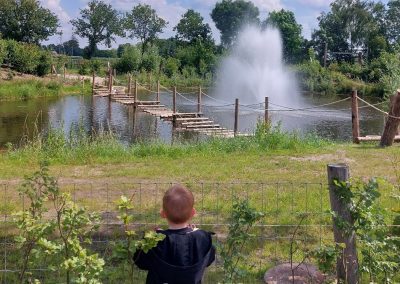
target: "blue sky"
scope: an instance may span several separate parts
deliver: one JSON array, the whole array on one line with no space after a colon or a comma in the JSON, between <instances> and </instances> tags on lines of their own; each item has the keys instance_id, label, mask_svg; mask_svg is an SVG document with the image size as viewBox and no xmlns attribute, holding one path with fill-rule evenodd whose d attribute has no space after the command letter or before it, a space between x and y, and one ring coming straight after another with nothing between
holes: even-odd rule
<instances>
[{"instance_id":1,"label":"blue sky","mask_svg":"<svg viewBox=\"0 0 400 284\"><path fill-rule=\"evenodd\" d=\"M201 13L205 20L211 26L215 38L219 43L219 34L212 21L210 15L212 9L219 0L103 0L111 4L122 13L130 10L139 3L145 3L151 5L158 13L162 17L170 23L161 37L166 38L174 34L172 30L186 10L191 8ZM313 30L317 25L317 17L323 11L327 11L332 0L250 0L260 9L261 15L261 20L265 19L270 11L277 10L282 8L290 10L294 12L297 20L303 27L303 35L307 38L309 38ZM79 10L85 7L89 0L40 0L43 6L48 8L58 15L63 33L62 38L59 36L53 37L48 41L51 43L58 43L62 41L70 40L73 31L69 21L79 16ZM119 39L114 43L114 47L119 44L133 41L128 39ZM80 39L82 47L87 44L85 40Z\"/></svg>"}]
</instances>

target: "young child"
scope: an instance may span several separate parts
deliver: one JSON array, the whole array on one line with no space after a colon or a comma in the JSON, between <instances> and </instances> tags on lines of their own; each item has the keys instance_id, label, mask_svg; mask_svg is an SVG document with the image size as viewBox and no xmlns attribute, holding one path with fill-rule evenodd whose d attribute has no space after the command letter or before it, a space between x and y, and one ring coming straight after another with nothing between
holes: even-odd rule
<instances>
[{"instance_id":1,"label":"young child","mask_svg":"<svg viewBox=\"0 0 400 284\"><path fill-rule=\"evenodd\" d=\"M167 219L169 226L168 230L157 230L158 233L162 233L166 236L164 240L158 243L156 247L152 249L146 254L142 251L136 252L134 261L139 268L143 270L148 270L146 284L161 284L165 283L172 284L200 284L205 270L215 259L215 249L212 243L211 233L201 230L193 228L189 223L196 212L194 208L194 198L192 193L187 189L181 185L175 185L168 189L163 198L163 206L160 212L161 216Z\"/></svg>"}]
</instances>

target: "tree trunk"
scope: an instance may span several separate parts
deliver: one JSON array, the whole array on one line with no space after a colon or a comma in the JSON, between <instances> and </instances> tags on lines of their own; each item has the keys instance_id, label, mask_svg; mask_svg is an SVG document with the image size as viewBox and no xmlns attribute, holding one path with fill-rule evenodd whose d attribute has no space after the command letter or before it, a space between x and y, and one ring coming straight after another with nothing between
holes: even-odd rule
<instances>
[{"instance_id":1,"label":"tree trunk","mask_svg":"<svg viewBox=\"0 0 400 284\"><path fill-rule=\"evenodd\" d=\"M397 95L392 97L390 101L390 105L389 116L386 123L384 131L381 138L380 146L383 147L392 146L394 142L396 134L398 133L398 131L400 123L400 90L398 90Z\"/></svg>"}]
</instances>

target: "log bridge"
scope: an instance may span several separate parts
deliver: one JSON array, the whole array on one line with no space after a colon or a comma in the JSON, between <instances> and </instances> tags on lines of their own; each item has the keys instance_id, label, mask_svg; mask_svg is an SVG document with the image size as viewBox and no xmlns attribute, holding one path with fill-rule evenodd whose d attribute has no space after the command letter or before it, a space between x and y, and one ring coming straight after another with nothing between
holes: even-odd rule
<instances>
[{"instance_id":1,"label":"log bridge","mask_svg":"<svg viewBox=\"0 0 400 284\"><path fill-rule=\"evenodd\" d=\"M158 81L157 86L157 96L155 101L148 101L138 100L138 83L135 81L133 94L131 91L131 77L129 77L128 87L122 86L113 86L112 80L109 80L108 86L97 85L93 83L92 89L94 97L109 97L110 102L113 101L125 105L133 106L134 108L159 118L162 120L172 122L175 130L178 131L191 131L210 136L226 138L231 138L237 136L245 136L246 134L239 133L237 130L238 121L237 123L238 115L235 115L235 130L231 130L223 127L209 118L204 116L201 110L201 87L199 91L198 104L197 112L191 113L176 112L176 88L174 88L173 95L173 109L170 109L166 106L160 103L160 85ZM238 107L236 107L236 112L238 112Z\"/></svg>"}]
</instances>

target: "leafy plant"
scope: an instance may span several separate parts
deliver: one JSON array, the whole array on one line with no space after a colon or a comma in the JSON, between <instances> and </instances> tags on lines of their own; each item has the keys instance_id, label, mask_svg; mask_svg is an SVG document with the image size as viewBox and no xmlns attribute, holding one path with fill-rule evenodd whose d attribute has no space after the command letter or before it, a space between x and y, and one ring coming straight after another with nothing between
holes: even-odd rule
<instances>
[{"instance_id":1,"label":"leafy plant","mask_svg":"<svg viewBox=\"0 0 400 284\"><path fill-rule=\"evenodd\" d=\"M85 243L90 245L90 240L88 237L90 231L96 228L95 224L97 220L97 216L93 214L88 214L85 209L78 206L72 202L69 195L60 191L57 181L54 177L50 176L47 162L41 162L40 169L31 176L26 178L19 191L21 197L28 200L28 207L15 215L17 224L20 232L16 238L17 243L22 255L20 267L19 279L20 283L25 283L26 274L33 258L38 262L41 257L54 256L54 262L50 265L49 269L53 270L60 269L66 271L66 283L100 283L99 278L104 262L97 254L90 254L88 250L81 245ZM53 219L45 219L44 216L49 213L49 208L45 207L46 202L52 203L57 216Z\"/></svg>"},{"instance_id":2,"label":"leafy plant","mask_svg":"<svg viewBox=\"0 0 400 284\"><path fill-rule=\"evenodd\" d=\"M126 196L122 196L117 202L117 208L119 213L118 218L122 221L124 232L124 237L120 240L115 243L113 254L114 259L127 263L129 267L130 277L131 283L135 283L135 279L134 275L135 267L134 257L135 251L139 249L146 253L152 248L156 246L158 242L163 240L165 237L165 235L157 233L153 231L146 232L143 239L137 240L136 233L132 228L133 217L131 213L133 206L130 199L129 200Z\"/></svg>"},{"instance_id":3,"label":"leafy plant","mask_svg":"<svg viewBox=\"0 0 400 284\"><path fill-rule=\"evenodd\" d=\"M56 187L56 180L48 174L48 165L45 161L40 164L40 169L31 176L27 176L19 189L18 189L20 197L27 202L27 208L15 214L15 219L19 232L15 239L17 246L21 253L21 258L19 278L19 283L25 283L26 273L30 266L33 254L40 240L44 240L53 231L55 224L52 222L43 222L43 215L48 211L44 204L48 199L49 191Z\"/></svg>"},{"instance_id":4,"label":"leafy plant","mask_svg":"<svg viewBox=\"0 0 400 284\"><path fill-rule=\"evenodd\" d=\"M371 179L368 183L356 183L336 182L337 188L336 193L342 199L344 203L349 204L349 210L354 224L350 224L338 216L334 215L334 219L335 223L345 234L349 234L354 231L357 236L357 240L361 255L360 271L368 273L370 277L371 282L377 281L381 283L392 283L393 277L400 267L400 249L399 245L400 238L391 234L390 229L385 218L385 210L379 204L379 199L381 195L379 191L379 180L375 179Z\"/></svg>"},{"instance_id":5,"label":"leafy plant","mask_svg":"<svg viewBox=\"0 0 400 284\"><path fill-rule=\"evenodd\" d=\"M230 220L227 239L225 243L219 246L223 265L224 275L224 280L228 283L235 283L238 277L243 276L246 272L239 267L245 259L243 252L245 246L254 236L251 232L251 230L260 220L264 215L263 213L251 208L248 200L236 200L233 204Z\"/></svg>"}]
</instances>

